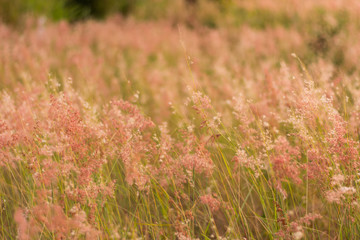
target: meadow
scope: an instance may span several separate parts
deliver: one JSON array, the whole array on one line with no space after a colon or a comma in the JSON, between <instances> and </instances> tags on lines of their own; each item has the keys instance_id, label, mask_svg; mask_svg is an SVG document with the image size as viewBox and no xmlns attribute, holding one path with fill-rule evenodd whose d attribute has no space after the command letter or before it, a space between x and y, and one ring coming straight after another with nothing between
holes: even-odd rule
<instances>
[{"instance_id":1,"label":"meadow","mask_svg":"<svg viewBox=\"0 0 360 240\"><path fill-rule=\"evenodd\" d=\"M237 239L360 239L360 233L360 73L360 5L358 1L324 0L288 0L218 1L199 0L192 4L175 0L160 11L147 5L141 5L128 15L110 15L102 20L89 19L77 22L29 16L23 18L20 27L0 22L0 238L25 240L36 239L171 239L181 240L214 239L228 240Z\"/></svg>"}]
</instances>

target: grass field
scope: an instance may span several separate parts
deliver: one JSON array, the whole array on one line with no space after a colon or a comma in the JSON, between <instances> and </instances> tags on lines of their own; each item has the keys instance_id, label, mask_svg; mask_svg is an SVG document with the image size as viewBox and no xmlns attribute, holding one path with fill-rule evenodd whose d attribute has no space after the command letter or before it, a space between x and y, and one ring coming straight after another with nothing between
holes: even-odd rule
<instances>
[{"instance_id":1,"label":"grass field","mask_svg":"<svg viewBox=\"0 0 360 240\"><path fill-rule=\"evenodd\" d=\"M179 240L202 239L360 239L360 66L360 5L357 1L311 0L197 1L193 4L178 0L171 2L154 0L134 6L128 16L112 15L101 21L89 19L81 22L53 21L46 17L24 16L16 25L0 24L0 239L175 239Z\"/></svg>"}]
</instances>

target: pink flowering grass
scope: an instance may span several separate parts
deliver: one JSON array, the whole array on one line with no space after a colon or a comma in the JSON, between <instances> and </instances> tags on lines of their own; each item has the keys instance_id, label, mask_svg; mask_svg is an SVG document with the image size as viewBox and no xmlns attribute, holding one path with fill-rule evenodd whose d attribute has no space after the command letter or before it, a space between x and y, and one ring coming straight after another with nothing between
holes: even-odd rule
<instances>
[{"instance_id":1,"label":"pink flowering grass","mask_svg":"<svg viewBox=\"0 0 360 240\"><path fill-rule=\"evenodd\" d=\"M299 8L298 22L290 26L273 25L263 29L249 25L225 27L231 19L219 20L219 28L206 28L194 22L181 22L181 13L166 21L143 21L113 17L101 22L88 21L72 25L66 22L46 23L29 20L22 32L0 24L0 235L2 239L302 239L356 239L360 238L359 197L359 125L360 95L358 59L360 55L358 5L354 0L347 4L342 1L305 1ZM293 12L276 1L257 0L252 4L239 4L243 9L249 12L266 7L277 14ZM321 48L322 37L313 37L326 31L328 49ZM204 5L203 17L213 11L210 3L199 1ZM342 18L342 10L348 14L348 21ZM177 27L173 24L176 16L180 19Z\"/></svg>"}]
</instances>

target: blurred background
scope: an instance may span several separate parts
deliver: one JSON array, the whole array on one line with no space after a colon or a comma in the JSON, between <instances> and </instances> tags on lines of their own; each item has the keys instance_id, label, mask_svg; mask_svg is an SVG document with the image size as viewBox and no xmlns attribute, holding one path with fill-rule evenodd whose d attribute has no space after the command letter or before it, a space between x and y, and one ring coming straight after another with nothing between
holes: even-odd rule
<instances>
[{"instance_id":1,"label":"blurred background","mask_svg":"<svg viewBox=\"0 0 360 240\"><path fill-rule=\"evenodd\" d=\"M100 20L114 14L120 14L126 17L131 17L143 20L151 20L166 19L175 22L184 22L191 26L195 24L199 24L210 27L218 27L224 24L234 26L238 26L244 23L257 28L264 28L268 26L281 25L286 27L290 27L294 25L303 25L302 19L305 15L311 17L308 26L314 24L314 19L318 23L322 20L322 23L327 22L323 18L330 12L336 11L336 17L342 23L346 22L348 13L359 10L359 3L354 0L345 1L339 0L334 1L320 0L316 1L310 0L276 0L272 1L264 0L153 0L45 0L0 0L0 20L6 23L17 27L22 26L25 20L30 17L43 17L52 21L67 20L71 22L76 22L91 18Z\"/></svg>"},{"instance_id":2,"label":"blurred background","mask_svg":"<svg viewBox=\"0 0 360 240\"><path fill-rule=\"evenodd\" d=\"M150 19L156 19L166 17L171 17L175 19L182 15L187 15L185 12L174 14L176 10L190 11L205 4L212 8L219 13L235 3L231 1L215 0L200 1L196 0L100 0L39 0L0 0L0 17L3 22L17 26L23 22L26 16L40 17L44 17L55 21L65 19L74 22L81 20L92 18L99 19L103 19L112 14L121 14L125 16L132 16L137 18ZM207 24L214 24L209 18ZM199 18L199 15L192 15L191 17ZM181 5L182 9L177 8Z\"/></svg>"}]
</instances>

